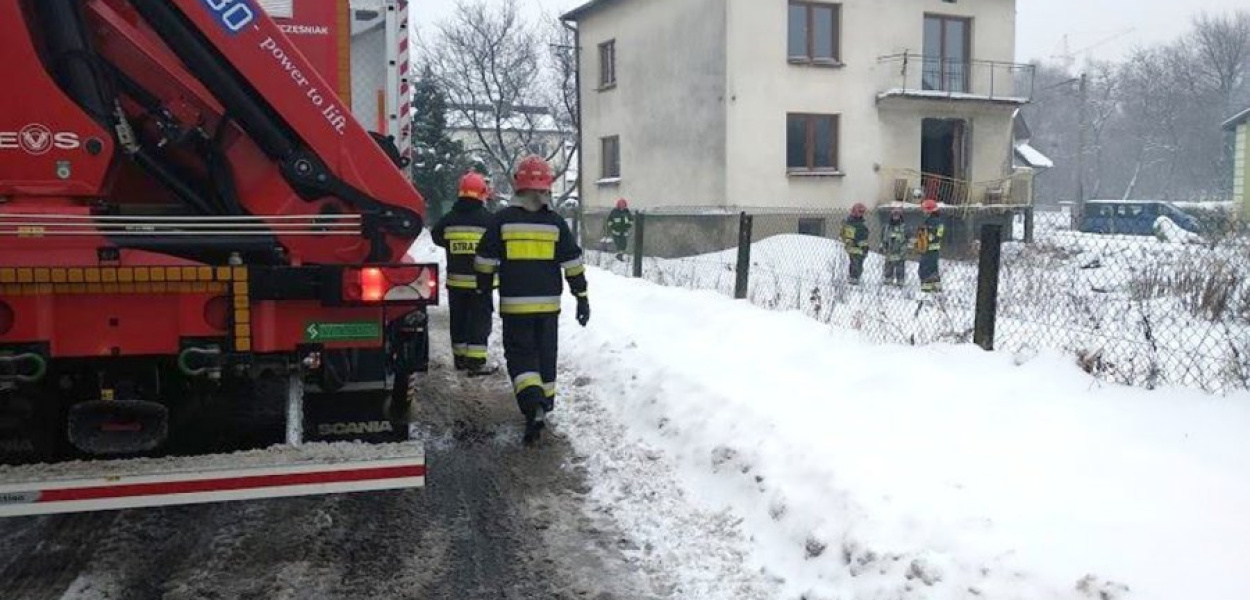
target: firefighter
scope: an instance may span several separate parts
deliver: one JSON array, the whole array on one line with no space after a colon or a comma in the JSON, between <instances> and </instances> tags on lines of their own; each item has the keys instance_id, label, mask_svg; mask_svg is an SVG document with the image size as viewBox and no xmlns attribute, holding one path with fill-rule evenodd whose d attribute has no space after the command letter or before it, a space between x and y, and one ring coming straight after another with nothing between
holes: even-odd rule
<instances>
[{"instance_id":1,"label":"firefighter","mask_svg":"<svg viewBox=\"0 0 1250 600\"><path fill-rule=\"evenodd\" d=\"M862 276L864 264L869 246L869 231L864 217L868 208L862 203L856 203L852 208L850 214L844 223L841 237L850 260L849 281L851 285L859 285Z\"/></svg>"},{"instance_id":2,"label":"firefighter","mask_svg":"<svg viewBox=\"0 0 1250 600\"><path fill-rule=\"evenodd\" d=\"M884 279L887 284L899 286L904 285L906 277L905 272L906 256L909 238L902 210L898 208L891 209L889 221L882 231L881 238L881 251L885 258L885 266Z\"/></svg>"},{"instance_id":3,"label":"firefighter","mask_svg":"<svg viewBox=\"0 0 1250 600\"><path fill-rule=\"evenodd\" d=\"M498 213L479 244L475 261L478 293L488 294L496 272L499 278L499 310L503 323L503 340L508 371L519 407L526 420L524 443L538 442L545 424L545 415L555 408L558 343L558 321L564 284L561 278L561 270L577 300L577 322L584 327L589 321L590 311L582 252L564 220L550 209L553 173L549 164L538 156L529 156L519 163L514 174L514 198L511 205Z\"/></svg>"},{"instance_id":4,"label":"firefighter","mask_svg":"<svg viewBox=\"0 0 1250 600\"><path fill-rule=\"evenodd\" d=\"M939 213L939 206L936 200L929 198L922 203L922 209L927 216L922 226L917 230L915 250L920 254L919 271L922 292L941 292L941 284L939 267L941 244L945 234L945 228Z\"/></svg>"},{"instance_id":5,"label":"firefighter","mask_svg":"<svg viewBox=\"0 0 1250 600\"><path fill-rule=\"evenodd\" d=\"M435 244L445 249L447 261L447 285L450 313L450 331L455 368L475 377L493 374L498 368L488 364L488 341L491 333L493 308L490 295L477 293L477 276L474 263L478 245L492 219L485 205L491 196L491 191L486 181L480 174L469 172L460 179L457 198L452 208L432 229L432 236Z\"/></svg>"},{"instance_id":6,"label":"firefighter","mask_svg":"<svg viewBox=\"0 0 1250 600\"><path fill-rule=\"evenodd\" d=\"M626 199L621 198L616 201L615 208L609 213L606 223L606 227L613 241L615 247L617 261L623 261L634 222L634 217L630 210Z\"/></svg>"}]
</instances>

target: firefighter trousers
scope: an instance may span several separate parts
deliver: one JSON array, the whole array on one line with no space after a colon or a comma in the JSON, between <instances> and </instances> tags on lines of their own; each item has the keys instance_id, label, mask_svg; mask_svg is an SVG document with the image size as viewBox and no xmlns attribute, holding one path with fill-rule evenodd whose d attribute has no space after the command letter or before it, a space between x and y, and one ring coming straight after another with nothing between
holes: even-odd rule
<instances>
[{"instance_id":1,"label":"firefighter trousers","mask_svg":"<svg viewBox=\"0 0 1250 600\"><path fill-rule=\"evenodd\" d=\"M488 356L488 342L492 329L492 303L490 295L479 295L472 291L451 289L448 293L450 314L450 331L453 355L462 361L466 367L480 366L485 364Z\"/></svg>"},{"instance_id":2,"label":"firefighter trousers","mask_svg":"<svg viewBox=\"0 0 1250 600\"><path fill-rule=\"evenodd\" d=\"M863 252L851 253L849 256L849 277L852 282L857 282L862 278L866 256Z\"/></svg>"},{"instance_id":3,"label":"firefighter trousers","mask_svg":"<svg viewBox=\"0 0 1250 600\"><path fill-rule=\"evenodd\" d=\"M906 261L901 258L887 257L884 274L885 282L890 283L903 284L906 278L905 271Z\"/></svg>"},{"instance_id":4,"label":"firefighter trousers","mask_svg":"<svg viewBox=\"0 0 1250 600\"><path fill-rule=\"evenodd\" d=\"M503 316L503 342L508 372L513 384L518 405L523 414L530 415L541 405L547 413L553 410L555 401L558 349L558 313L545 315Z\"/></svg>"},{"instance_id":5,"label":"firefighter trousers","mask_svg":"<svg viewBox=\"0 0 1250 600\"><path fill-rule=\"evenodd\" d=\"M929 251L922 254L919 263L918 273L921 283L921 287L922 291L939 291L941 288L941 281L939 267L939 251Z\"/></svg>"}]
</instances>

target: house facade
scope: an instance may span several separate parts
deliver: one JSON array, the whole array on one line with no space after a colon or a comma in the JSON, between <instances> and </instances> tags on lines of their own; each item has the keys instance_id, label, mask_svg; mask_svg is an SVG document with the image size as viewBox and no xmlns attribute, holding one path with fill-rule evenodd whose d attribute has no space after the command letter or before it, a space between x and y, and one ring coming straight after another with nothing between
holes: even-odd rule
<instances>
[{"instance_id":1,"label":"house facade","mask_svg":"<svg viewBox=\"0 0 1250 600\"><path fill-rule=\"evenodd\" d=\"M564 15L579 31L584 199L588 207L604 207L624 196L636 207L717 206L844 208L860 201L873 206L912 199L915 189L951 204L1026 203L1024 179L1030 170L1014 167L1013 121L1018 110L1031 97L1031 67L1014 64L1016 0L594 0Z\"/></svg>"},{"instance_id":2,"label":"house facade","mask_svg":"<svg viewBox=\"0 0 1250 600\"><path fill-rule=\"evenodd\" d=\"M1248 108L1225 123L1225 129L1234 132L1233 200L1240 209L1243 216L1250 216L1250 108Z\"/></svg>"}]
</instances>

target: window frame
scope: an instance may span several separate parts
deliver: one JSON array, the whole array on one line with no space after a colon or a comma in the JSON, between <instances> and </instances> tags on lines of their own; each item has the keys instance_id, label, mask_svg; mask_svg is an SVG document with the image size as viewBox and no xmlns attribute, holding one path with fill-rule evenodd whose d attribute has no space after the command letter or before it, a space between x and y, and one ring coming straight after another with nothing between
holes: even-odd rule
<instances>
[{"instance_id":1,"label":"window frame","mask_svg":"<svg viewBox=\"0 0 1250 600\"><path fill-rule=\"evenodd\" d=\"M598 90L603 91L614 89L617 85L617 63L616 59L615 38L599 43L599 85Z\"/></svg>"},{"instance_id":2,"label":"window frame","mask_svg":"<svg viewBox=\"0 0 1250 600\"><path fill-rule=\"evenodd\" d=\"M927 63L930 59L938 61L939 82L936 91L957 92L967 92L971 90L971 74L974 18L969 16L963 16L934 13L925 13L924 20L926 25L923 29L927 32L927 24L929 20L937 20L940 24L939 55L933 58L923 54L922 64ZM956 80L949 77L946 52L947 47L948 23L961 22L964 26L963 60L960 64L961 82L960 89L954 89L950 82ZM922 47L927 46L926 40L922 39L921 43Z\"/></svg>"},{"instance_id":3,"label":"window frame","mask_svg":"<svg viewBox=\"0 0 1250 600\"><path fill-rule=\"evenodd\" d=\"M609 183L619 181L621 177L621 148L619 135L600 137L600 182ZM612 147L614 152L608 153L609 143ZM608 159L610 153L614 159L611 163ZM614 172L609 170L609 166L614 166Z\"/></svg>"},{"instance_id":4,"label":"window frame","mask_svg":"<svg viewBox=\"0 0 1250 600\"><path fill-rule=\"evenodd\" d=\"M829 175L840 176L844 174L840 166L841 154L840 150L841 132L841 113L819 113L791 112L786 114L786 170L789 175ZM831 162L832 166L816 166L816 123L818 118L832 118ZM805 131L804 147L805 151L805 166L801 167L790 166L789 155L790 141L789 137L790 125L792 118L804 118L806 122L804 127Z\"/></svg>"},{"instance_id":5,"label":"window frame","mask_svg":"<svg viewBox=\"0 0 1250 600\"><path fill-rule=\"evenodd\" d=\"M790 64L832 67L839 67L844 66L842 59L842 4L812 0L788 0L787 7L787 60ZM815 52L816 43L815 36L815 11L817 7L832 9L833 22L832 31L832 57L816 57ZM805 9L806 35L806 54L801 56L791 55L789 49L789 44L792 33L789 29L789 10L794 7L801 7Z\"/></svg>"}]
</instances>

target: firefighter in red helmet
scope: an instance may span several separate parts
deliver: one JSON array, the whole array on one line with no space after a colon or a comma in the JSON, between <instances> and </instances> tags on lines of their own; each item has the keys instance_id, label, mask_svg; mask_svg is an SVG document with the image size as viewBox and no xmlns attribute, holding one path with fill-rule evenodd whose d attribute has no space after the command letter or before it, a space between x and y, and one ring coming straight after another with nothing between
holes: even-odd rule
<instances>
[{"instance_id":1,"label":"firefighter in red helmet","mask_svg":"<svg viewBox=\"0 0 1250 600\"><path fill-rule=\"evenodd\" d=\"M939 203L930 197L922 203L921 208L927 217L917 232L916 243L916 251L920 254L919 271L922 292L941 292L940 263L940 254L941 246L945 233L945 227L939 214Z\"/></svg>"},{"instance_id":2,"label":"firefighter in red helmet","mask_svg":"<svg viewBox=\"0 0 1250 600\"><path fill-rule=\"evenodd\" d=\"M864 264L869 248L869 232L865 219L867 208L863 203L856 203L852 208L850 214L845 221L841 235L849 260L849 284L859 286L862 276Z\"/></svg>"},{"instance_id":3,"label":"firefighter in red helmet","mask_svg":"<svg viewBox=\"0 0 1250 600\"><path fill-rule=\"evenodd\" d=\"M488 365L488 340L491 333L493 309L490 296L477 293L477 278L474 264L478 245L492 219L485 205L492 192L483 176L475 172L470 172L461 177L456 201L451 210L432 228L432 237L435 244L445 249L447 262L447 275L445 284L447 288L450 314L450 331L455 369L467 371L470 376L483 376L494 372L496 368Z\"/></svg>"},{"instance_id":4,"label":"firefighter in red helmet","mask_svg":"<svg viewBox=\"0 0 1250 600\"><path fill-rule=\"evenodd\" d=\"M582 251L565 221L550 208L551 188L554 177L550 165L540 157L531 156L520 161L513 175L514 199L509 207L498 212L478 247L475 261L479 293L488 293L495 275L499 278L499 310L503 323L503 340L508 371L519 407L526 420L524 440L527 445L538 441L545 424L545 416L555 408L558 346L558 326L564 282L560 271L577 300L577 322L583 326L589 322L590 312Z\"/></svg>"},{"instance_id":5,"label":"firefighter in red helmet","mask_svg":"<svg viewBox=\"0 0 1250 600\"><path fill-rule=\"evenodd\" d=\"M629 209L626 199L621 198L616 201L615 208L609 213L606 223L606 228L612 239L615 247L617 260L623 261L634 222L634 218Z\"/></svg>"}]
</instances>

